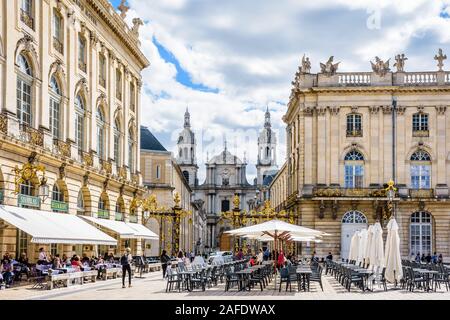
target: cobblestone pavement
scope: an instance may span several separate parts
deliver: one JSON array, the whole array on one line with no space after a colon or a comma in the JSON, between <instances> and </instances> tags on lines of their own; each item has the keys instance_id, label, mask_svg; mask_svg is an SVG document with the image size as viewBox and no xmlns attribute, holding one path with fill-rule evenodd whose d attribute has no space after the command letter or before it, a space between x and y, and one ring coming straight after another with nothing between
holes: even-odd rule
<instances>
[{"instance_id":1,"label":"cobblestone pavement","mask_svg":"<svg viewBox=\"0 0 450 320\"><path fill-rule=\"evenodd\" d=\"M34 300L99 300L126 299L149 300L157 299L166 300L182 300L186 299L213 300L269 299L296 300L404 300L450 300L450 292L445 291L445 286L435 292L428 293L421 291L409 292L405 290L396 290L388 285L389 290L385 292L376 286L374 292L363 292L353 287L349 293L331 276L323 276L323 293L318 283L311 283L311 292L297 292L297 286L293 284L291 292L283 287L281 292L274 290L273 282L262 292L255 288L248 292L238 292L234 287L227 292L224 291L224 284L220 284L216 287L209 288L204 292L200 291L188 292L165 292L166 282L162 279L161 272L144 274L144 278L133 278L133 287L122 289L120 279L111 280L72 286L68 288L55 289L51 291L31 289L30 286L14 288L0 291L0 300L9 299Z\"/></svg>"}]
</instances>

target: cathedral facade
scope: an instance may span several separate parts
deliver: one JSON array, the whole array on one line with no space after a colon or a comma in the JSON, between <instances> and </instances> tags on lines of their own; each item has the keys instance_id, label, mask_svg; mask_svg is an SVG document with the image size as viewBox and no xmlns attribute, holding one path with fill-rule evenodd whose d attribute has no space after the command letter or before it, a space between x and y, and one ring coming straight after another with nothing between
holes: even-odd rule
<instances>
[{"instance_id":1,"label":"cathedral facade","mask_svg":"<svg viewBox=\"0 0 450 320\"><path fill-rule=\"evenodd\" d=\"M257 146L258 160L256 164L257 174L256 180L251 183L247 180L247 162L245 158L243 160L230 152L225 141L223 151L219 154L214 156L205 162L206 177L202 184L198 182L198 168L196 154L197 141L194 133L191 129L190 114L187 109L184 118L184 127L179 136L177 144L178 151L177 162L194 193L194 198L197 202L202 204L207 217L207 234L206 239L197 239L207 251L220 250L231 250L231 239L224 232L234 227L226 221L220 221L221 213L229 211L233 209L232 199L237 194L240 199L240 209L244 211L252 210L258 205L260 192L263 188L265 177L276 169L276 136L271 128L270 113L268 109L265 114L264 128L260 133Z\"/></svg>"}]
</instances>

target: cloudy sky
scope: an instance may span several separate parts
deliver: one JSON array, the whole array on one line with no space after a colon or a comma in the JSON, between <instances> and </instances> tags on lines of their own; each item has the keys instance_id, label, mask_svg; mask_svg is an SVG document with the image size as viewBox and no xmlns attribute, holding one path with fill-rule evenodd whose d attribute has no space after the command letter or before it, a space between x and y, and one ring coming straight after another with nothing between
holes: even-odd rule
<instances>
[{"instance_id":1,"label":"cloudy sky","mask_svg":"<svg viewBox=\"0 0 450 320\"><path fill-rule=\"evenodd\" d=\"M189 106L192 125L198 140L199 179L204 180L204 161L223 150L223 136L227 136L228 148L240 158L247 152L249 182L255 177L256 145L257 134L263 125L265 108L269 106L272 116L273 128L278 132L278 164L282 166L285 156L285 129L281 119L285 112L293 78L304 53L311 58L312 72L319 72L319 63L327 60L333 54L336 62L340 60L339 71L370 71L370 61L376 56L393 61L396 54L405 53L408 58L405 71L437 70L436 62L433 58L439 48L450 54L450 0L319 0L311 1L289 0L128 0L129 10L126 20L129 24L134 17L140 16L145 24L140 30L142 49L151 62L151 67L143 71L144 85L142 100L142 124L148 127L169 150L175 151L176 139L182 127L184 110ZM112 0L113 5L117 6L121 0Z\"/></svg>"}]
</instances>

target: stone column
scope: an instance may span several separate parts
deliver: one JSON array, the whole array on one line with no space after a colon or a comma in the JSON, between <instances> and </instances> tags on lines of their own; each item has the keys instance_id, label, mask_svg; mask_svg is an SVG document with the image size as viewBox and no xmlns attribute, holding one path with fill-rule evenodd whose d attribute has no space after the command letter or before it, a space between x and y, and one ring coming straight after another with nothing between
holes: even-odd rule
<instances>
[{"instance_id":1,"label":"stone column","mask_svg":"<svg viewBox=\"0 0 450 320\"><path fill-rule=\"evenodd\" d=\"M326 120L326 112L327 108L324 106L317 107L317 156L317 184L326 184L327 178L327 159L326 155L327 145L327 136L328 130Z\"/></svg>"},{"instance_id":2,"label":"stone column","mask_svg":"<svg viewBox=\"0 0 450 320\"><path fill-rule=\"evenodd\" d=\"M330 173L329 174L330 180L329 184L339 184L339 177L340 169L339 165L340 161L339 138L340 134L339 125L339 112L340 108L337 106L331 106L330 109L330 141L328 149L330 151L329 166Z\"/></svg>"},{"instance_id":3,"label":"stone column","mask_svg":"<svg viewBox=\"0 0 450 320\"><path fill-rule=\"evenodd\" d=\"M398 184L408 184L407 177L405 170L405 159L407 150L406 149L406 140L405 135L407 131L405 129L405 117L404 115L406 108L405 106L397 106L397 113L396 124L397 128L396 133L397 133L396 146L396 173L397 177L395 182Z\"/></svg>"},{"instance_id":4,"label":"stone column","mask_svg":"<svg viewBox=\"0 0 450 320\"><path fill-rule=\"evenodd\" d=\"M304 184L312 185L313 181L312 173L313 167L313 148L314 144L313 137L313 108L307 107L303 110L305 117L304 123L305 121L305 126L304 157Z\"/></svg>"},{"instance_id":5,"label":"stone column","mask_svg":"<svg viewBox=\"0 0 450 320\"><path fill-rule=\"evenodd\" d=\"M383 156L383 164L381 167L383 172L380 176L384 177L382 183L394 178L392 175L392 133L393 135L392 128L392 106L388 105L382 107L383 111L383 134L382 149L380 150Z\"/></svg>"},{"instance_id":6,"label":"stone column","mask_svg":"<svg viewBox=\"0 0 450 320\"><path fill-rule=\"evenodd\" d=\"M442 185L447 185L446 160L446 148L443 146L446 146L446 106L436 106L436 132L435 147L437 159L436 164L437 170L436 180L437 184ZM448 195L448 189L447 192Z\"/></svg>"}]
</instances>

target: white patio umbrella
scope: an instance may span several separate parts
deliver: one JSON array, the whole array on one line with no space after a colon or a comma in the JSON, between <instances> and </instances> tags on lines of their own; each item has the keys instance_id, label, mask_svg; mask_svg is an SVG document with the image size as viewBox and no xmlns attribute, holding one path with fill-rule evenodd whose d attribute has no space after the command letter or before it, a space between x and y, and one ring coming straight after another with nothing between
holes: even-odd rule
<instances>
[{"instance_id":1,"label":"white patio umbrella","mask_svg":"<svg viewBox=\"0 0 450 320\"><path fill-rule=\"evenodd\" d=\"M385 264L386 268L385 275L386 280L392 283L398 281L402 278L403 274L401 259L400 248L400 240L398 232L399 228L395 218L391 218L387 226L388 233L386 241L385 260Z\"/></svg>"},{"instance_id":2,"label":"white patio umbrella","mask_svg":"<svg viewBox=\"0 0 450 320\"><path fill-rule=\"evenodd\" d=\"M359 246L359 231L356 231L352 237L350 245L349 255L348 259L349 261L354 260L358 259L357 258Z\"/></svg>"},{"instance_id":3,"label":"white patio umbrella","mask_svg":"<svg viewBox=\"0 0 450 320\"><path fill-rule=\"evenodd\" d=\"M322 240L316 237L292 237L285 240L288 240L286 241L303 242L313 242L318 243L322 242ZM254 240L262 241L266 242L267 241L274 241L274 238L268 235L263 235L261 236L252 234L250 235L242 235L242 237L243 237Z\"/></svg>"},{"instance_id":4,"label":"white patio umbrella","mask_svg":"<svg viewBox=\"0 0 450 320\"><path fill-rule=\"evenodd\" d=\"M368 234L367 229L362 229L359 234L359 240L358 253L356 261L358 264L364 262L364 258L367 240Z\"/></svg>"},{"instance_id":5,"label":"white patio umbrella","mask_svg":"<svg viewBox=\"0 0 450 320\"><path fill-rule=\"evenodd\" d=\"M363 256L364 260L364 267L368 267L369 263L370 250L372 243L373 235L372 231L373 229L373 225L370 225L367 230L367 239L365 247Z\"/></svg>"},{"instance_id":6,"label":"white patio umbrella","mask_svg":"<svg viewBox=\"0 0 450 320\"><path fill-rule=\"evenodd\" d=\"M384 254L383 239L383 235L382 237L383 231L380 222L376 222L373 226L371 230L371 245L369 249L369 266L372 271L380 267L384 267Z\"/></svg>"}]
</instances>

